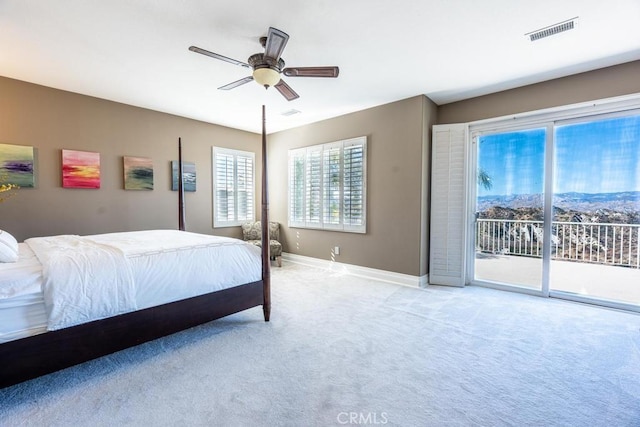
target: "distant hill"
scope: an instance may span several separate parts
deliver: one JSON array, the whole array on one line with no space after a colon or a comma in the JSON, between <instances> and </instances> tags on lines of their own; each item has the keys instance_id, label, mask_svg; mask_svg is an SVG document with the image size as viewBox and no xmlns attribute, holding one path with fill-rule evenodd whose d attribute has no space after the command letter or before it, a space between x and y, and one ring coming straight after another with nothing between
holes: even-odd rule
<instances>
[{"instance_id":1,"label":"distant hill","mask_svg":"<svg viewBox=\"0 0 640 427\"><path fill-rule=\"evenodd\" d=\"M554 207L560 208L564 210L583 212L589 214L604 210L626 213L640 213L640 191L632 192L602 193L578 193L574 192L566 193L559 193L554 196ZM522 208L543 208L543 200L541 194L528 194L526 195L496 196L483 196L478 198L478 209L480 212L485 211L490 208L499 207L515 209Z\"/></svg>"},{"instance_id":2,"label":"distant hill","mask_svg":"<svg viewBox=\"0 0 640 427\"><path fill-rule=\"evenodd\" d=\"M490 208L498 207L514 209L523 208L543 208L543 199L541 194L525 194L523 195L495 196L484 196L478 197L478 211L485 211Z\"/></svg>"},{"instance_id":3,"label":"distant hill","mask_svg":"<svg viewBox=\"0 0 640 427\"><path fill-rule=\"evenodd\" d=\"M601 223L640 224L640 192L594 193L568 193L556 194L554 198L555 221ZM478 198L478 206L479 218L495 219L528 220L540 221L543 217L543 204L542 195L515 195L513 196L484 196Z\"/></svg>"}]
</instances>

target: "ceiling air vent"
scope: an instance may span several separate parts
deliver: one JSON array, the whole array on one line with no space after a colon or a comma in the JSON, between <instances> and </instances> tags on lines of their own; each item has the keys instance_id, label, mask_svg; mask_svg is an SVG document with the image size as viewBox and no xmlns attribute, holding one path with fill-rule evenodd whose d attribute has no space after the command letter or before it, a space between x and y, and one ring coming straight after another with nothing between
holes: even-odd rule
<instances>
[{"instance_id":1,"label":"ceiling air vent","mask_svg":"<svg viewBox=\"0 0 640 427\"><path fill-rule=\"evenodd\" d=\"M290 116L301 113L300 111L295 109L292 109L281 113L281 115L286 116Z\"/></svg>"},{"instance_id":2,"label":"ceiling air vent","mask_svg":"<svg viewBox=\"0 0 640 427\"><path fill-rule=\"evenodd\" d=\"M530 40L534 41L550 36L569 30L573 29L575 26L575 20L579 17L575 17L570 19L529 33L525 34L525 35L529 36Z\"/></svg>"}]
</instances>

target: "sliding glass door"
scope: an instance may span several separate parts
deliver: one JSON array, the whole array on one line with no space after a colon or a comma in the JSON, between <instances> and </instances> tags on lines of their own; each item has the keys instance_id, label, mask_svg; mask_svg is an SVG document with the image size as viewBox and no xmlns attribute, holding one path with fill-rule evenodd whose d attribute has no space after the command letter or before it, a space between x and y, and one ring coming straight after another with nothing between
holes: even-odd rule
<instances>
[{"instance_id":1,"label":"sliding glass door","mask_svg":"<svg viewBox=\"0 0 640 427\"><path fill-rule=\"evenodd\" d=\"M472 131L475 164L474 173L475 182L474 241L473 279L476 283L521 288L544 295L640 308L640 111L577 119L545 122L539 125L512 130Z\"/></svg>"},{"instance_id":2,"label":"sliding glass door","mask_svg":"<svg viewBox=\"0 0 640 427\"><path fill-rule=\"evenodd\" d=\"M542 291L542 240L544 216L544 191L546 127L474 135L474 142L477 147L477 192L475 214L475 280L527 288Z\"/></svg>"},{"instance_id":3,"label":"sliding glass door","mask_svg":"<svg viewBox=\"0 0 640 427\"><path fill-rule=\"evenodd\" d=\"M640 221L640 114L558 123L555 128L555 172L553 202L552 254L550 268L550 290L562 292L583 297L640 305L640 251L639 243Z\"/></svg>"}]
</instances>

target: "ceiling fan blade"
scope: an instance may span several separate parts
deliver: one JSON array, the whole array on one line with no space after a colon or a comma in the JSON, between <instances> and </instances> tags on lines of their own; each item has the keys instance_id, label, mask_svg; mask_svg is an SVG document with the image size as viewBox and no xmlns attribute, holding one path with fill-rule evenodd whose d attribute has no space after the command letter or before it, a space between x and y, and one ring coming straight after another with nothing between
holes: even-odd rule
<instances>
[{"instance_id":1,"label":"ceiling fan blade","mask_svg":"<svg viewBox=\"0 0 640 427\"><path fill-rule=\"evenodd\" d=\"M229 90L249 82L253 80L253 76L248 76L241 79L228 84L220 87L217 89L222 90Z\"/></svg>"},{"instance_id":2,"label":"ceiling fan blade","mask_svg":"<svg viewBox=\"0 0 640 427\"><path fill-rule=\"evenodd\" d=\"M271 27L269 28L265 47L265 56L273 59L277 62L281 55L286 45L289 38L288 34L287 34L280 30Z\"/></svg>"},{"instance_id":3,"label":"ceiling fan blade","mask_svg":"<svg viewBox=\"0 0 640 427\"><path fill-rule=\"evenodd\" d=\"M274 87L289 101L299 98L299 95L288 85L281 79Z\"/></svg>"},{"instance_id":4,"label":"ceiling fan blade","mask_svg":"<svg viewBox=\"0 0 640 427\"><path fill-rule=\"evenodd\" d=\"M221 55L200 48L195 46L190 46L189 49L190 51L198 53L217 59L247 68L251 68L249 64Z\"/></svg>"},{"instance_id":5,"label":"ceiling fan blade","mask_svg":"<svg viewBox=\"0 0 640 427\"><path fill-rule=\"evenodd\" d=\"M339 71L339 67L335 66L328 66L324 67L294 67L286 68L282 71L286 76L293 77L325 77L334 78L338 77Z\"/></svg>"}]
</instances>

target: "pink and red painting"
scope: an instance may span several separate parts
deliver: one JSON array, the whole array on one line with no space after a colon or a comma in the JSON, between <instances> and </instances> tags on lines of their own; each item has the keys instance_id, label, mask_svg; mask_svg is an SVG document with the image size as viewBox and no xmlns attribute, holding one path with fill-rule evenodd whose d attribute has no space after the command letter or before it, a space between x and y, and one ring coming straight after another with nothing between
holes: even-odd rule
<instances>
[{"instance_id":1,"label":"pink and red painting","mask_svg":"<svg viewBox=\"0 0 640 427\"><path fill-rule=\"evenodd\" d=\"M100 188L100 153L70 150L62 149L62 183L64 188L76 188L95 189Z\"/></svg>"}]
</instances>

